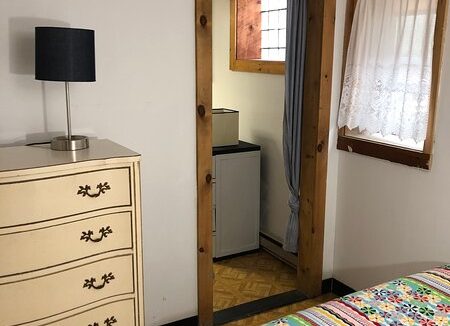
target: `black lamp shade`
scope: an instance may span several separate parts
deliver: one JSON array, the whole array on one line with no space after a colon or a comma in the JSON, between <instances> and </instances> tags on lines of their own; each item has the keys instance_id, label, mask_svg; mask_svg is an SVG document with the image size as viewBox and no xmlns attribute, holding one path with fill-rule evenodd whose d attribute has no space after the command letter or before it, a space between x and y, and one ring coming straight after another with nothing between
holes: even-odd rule
<instances>
[{"instance_id":1,"label":"black lamp shade","mask_svg":"<svg viewBox=\"0 0 450 326\"><path fill-rule=\"evenodd\" d=\"M70 28L52 27L35 27L35 78L38 80L80 82L91 82L96 80L95 67L95 53L94 30Z\"/></svg>"}]
</instances>

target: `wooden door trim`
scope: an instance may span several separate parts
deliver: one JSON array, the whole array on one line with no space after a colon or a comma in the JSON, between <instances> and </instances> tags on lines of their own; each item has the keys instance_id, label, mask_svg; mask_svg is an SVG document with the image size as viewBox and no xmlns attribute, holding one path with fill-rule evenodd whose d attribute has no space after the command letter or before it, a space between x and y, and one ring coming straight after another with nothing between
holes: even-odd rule
<instances>
[{"instance_id":1,"label":"wooden door trim","mask_svg":"<svg viewBox=\"0 0 450 326\"><path fill-rule=\"evenodd\" d=\"M199 325L213 325L213 292L212 247L212 127L212 23L212 0L196 0L195 13L196 22L195 26L196 40L196 138L197 148L196 152L197 164L197 265L198 307Z\"/></svg>"},{"instance_id":2,"label":"wooden door trim","mask_svg":"<svg viewBox=\"0 0 450 326\"><path fill-rule=\"evenodd\" d=\"M321 294L323 255L325 210L329 126L331 99L331 88L334 42L334 27L336 0L308 0L308 32L304 105L308 110L304 110L302 138L301 199L299 242L298 281L298 289L309 297ZM197 176L197 228L198 250L197 254L198 282L198 307L199 325L213 326L212 223L211 219L212 207L212 190L211 185L212 175L212 131L211 127L212 83L212 0L196 0L195 16L196 20L196 94Z\"/></svg>"},{"instance_id":3,"label":"wooden door trim","mask_svg":"<svg viewBox=\"0 0 450 326\"><path fill-rule=\"evenodd\" d=\"M308 0L308 18L306 66L304 86L305 92L303 103L302 144L301 163L300 196L299 249L297 274L298 278L298 290L310 297L321 295L323 264L324 235L327 173L332 81L334 42L336 0Z\"/></svg>"}]
</instances>

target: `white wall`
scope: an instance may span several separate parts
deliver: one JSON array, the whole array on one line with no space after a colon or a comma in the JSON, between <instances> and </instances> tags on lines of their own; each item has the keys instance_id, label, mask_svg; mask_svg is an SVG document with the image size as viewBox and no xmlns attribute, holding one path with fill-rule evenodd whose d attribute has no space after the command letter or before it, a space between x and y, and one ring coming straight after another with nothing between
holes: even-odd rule
<instances>
[{"instance_id":1,"label":"white wall","mask_svg":"<svg viewBox=\"0 0 450 326\"><path fill-rule=\"evenodd\" d=\"M433 165L430 172L364 156L345 152L339 152L339 172L337 190L337 210L334 267L334 277L357 290L404 274L412 273L450 261L450 217L450 190L450 150L450 110L450 93L447 88L450 83L450 48L447 43L445 49L437 118ZM344 20L343 9L345 0L338 0L338 7L342 13L337 15L336 26L341 26ZM340 67L342 58L337 58L335 64ZM450 31L447 26L446 39L450 40ZM342 41L337 39L337 48ZM337 104L332 110L337 111Z\"/></svg>"},{"instance_id":2,"label":"white wall","mask_svg":"<svg viewBox=\"0 0 450 326\"><path fill-rule=\"evenodd\" d=\"M96 33L97 83L72 84L72 111L74 131L116 141L143 154L142 168L146 325L157 325L196 314L196 217L195 162L195 102L194 1L178 0L165 1L149 0L124 1L120 0L67 0L63 1L43 0L28 0L14 1L0 0L0 145L48 139L48 134L65 129L64 87L62 83L34 81L34 25L53 25L92 28Z\"/></svg>"},{"instance_id":3,"label":"white wall","mask_svg":"<svg viewBox=\"0 0 450 326\"><path fill-rule=\"evenodd\" d=\"M229 70L230 16L230 0L213 0L213 108L225 107L239 110L239 125L240 139L246 141L261 145L261 230L282 243L289 215L289 207L287 206L288 192L284 171L282 145L282 127L284 96L284 76L254 73L236 72Z\"/></svg>"}]
</instances>

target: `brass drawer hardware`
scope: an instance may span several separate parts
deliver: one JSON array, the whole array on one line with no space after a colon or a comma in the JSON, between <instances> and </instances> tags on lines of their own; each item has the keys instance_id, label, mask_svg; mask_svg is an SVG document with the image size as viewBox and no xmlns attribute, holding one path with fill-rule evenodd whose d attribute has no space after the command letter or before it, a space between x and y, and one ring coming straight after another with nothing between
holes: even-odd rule
<instances>
[{"instance_id":1,"label":"brass drawer hardware","mask_svg":"<svg viewBox=\"0 0 450 326\"><path fill-rule=\"evenodd\" d=\"M84 198L86 195L92 198L96 198L100 196L101 194L105 194L106 190L110 190L111 188L107 181L104 183L99 183L96 188L98 189L98 192L93 194L88 193L91 189L92 188L88 185L83 186L79 186L79 191L78 189L77 195L82 195Z\"/></svg>"},{"instance_id":2,"label":"brass drawer hardware","mask_svg":"<svg viewBox=\"0 0 450 326\"><path fill-rule=\"evenodd\" d=\"M106 326L110 326L117 322L116 318L113 315L112 317L108 318L104 321L104 323ZM94 324L90 324L87 326L98 326L100 325L96 322Z\"/></svg>"},{"instance_id":3,"label":"brass drawer hardware","mask_svg":"<svg viewBox=\"0 0 450 326\"><path fill-rule=\"evenodd\" d=\"M95 285L96 281L97 280L93 277L89 278L91 279L86 279L84 284L83 287L84 288L90 289L92 288L98 290L99 290L103 288L108 284L110 283L110 281L115 279L115 278L111 271L110 273L106 274L103 275L101 279L103 280L103 283L99 285Z\"/></svg>"},{"instance_id":4,"label":"brass drawer hardware","mask_svg":"<svg viewBox=\"0 0 450 326\"><path fill-rule=\"evenodd\" d=\"M113 231L110 227L110 226L105 227L107 228L103 227L101 228L98 233L100 234L100 237L98 238L92 238L92 237L94 233L93 231L89 230L86 232L83 231L80 240L85 240L85 242L90 242L88 241L95 242L99 242L103 240L103 238L107 238L108 234L114 233L113 232Z\"/></svg>"}]
</instances>

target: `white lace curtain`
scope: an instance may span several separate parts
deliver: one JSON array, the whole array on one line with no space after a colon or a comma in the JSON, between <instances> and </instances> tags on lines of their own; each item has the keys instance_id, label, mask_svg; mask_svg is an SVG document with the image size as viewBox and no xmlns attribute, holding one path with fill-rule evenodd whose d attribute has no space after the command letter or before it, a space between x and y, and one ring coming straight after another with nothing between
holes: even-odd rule
<instances>
[{"instance_id":1,"label":"white lace curtain","mask_svg":"<svg viewBox=\"0 0 450 326\"><path fill-rule=\"evenodd\" d=\"M339 127L346 126L351 129L358 128L360 132L365 132L371 134L380 133L384 136L395 135L403 140L412 139L418 142L425 140L427 129L431 83L433 44L437 5L438 0L359 0L356 7L352 28L344 78L338 123Z\"/></svg>"}]
</instances>

